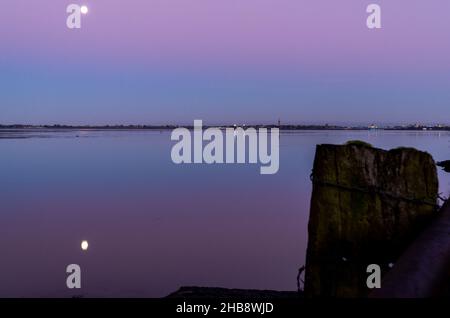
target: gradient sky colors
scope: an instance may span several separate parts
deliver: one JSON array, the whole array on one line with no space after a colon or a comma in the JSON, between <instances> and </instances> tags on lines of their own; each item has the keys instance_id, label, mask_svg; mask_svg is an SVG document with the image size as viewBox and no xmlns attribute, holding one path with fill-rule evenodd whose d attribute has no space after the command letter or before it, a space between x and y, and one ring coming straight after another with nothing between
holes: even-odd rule
<instances>
[{"instance_id":1,"label":"gradient sky colors","mask_svg":"<svg viewBox=\"0 0 450 318\"><path fill-rule=\"evenodd\" d=\"M450 0L373 0L369 1L353 0L213 0L2 0L0 10L0 123L78 124L134 123L139 124L192 123L194 119L203 119L206 124L227 122L270 123L280 119L285 123L398 123L409 122L450 123ZM70 3L86 4L90 12L82 18L82 30L67 30L65 8ZM370 3L381 4L383 30L366 29L366 6Z\"/></svg>"}]
</instances>

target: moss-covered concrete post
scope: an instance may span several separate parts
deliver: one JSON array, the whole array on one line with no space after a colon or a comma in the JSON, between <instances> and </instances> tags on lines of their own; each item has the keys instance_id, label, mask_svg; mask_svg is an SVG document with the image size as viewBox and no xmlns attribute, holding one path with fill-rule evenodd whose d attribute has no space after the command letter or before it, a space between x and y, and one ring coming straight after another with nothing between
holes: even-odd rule
<instances>
[{"instance_id":1,"label":"moss-covered concrete post","mask_svg":"<svg viewBox=\"0 0 450 318\"><path fill-rule=\"evenodd\" d=\"M309 231L305 278L305 293L307 297L321 296L330 297L365 297L370 291L366 285L367 274L366 269L369 264L379 264L384 274L393 265L401 253L423 228L435 213L438 193L438 182L435 162L428 153L409 148L401 148L388 151L374 148L362 142L352 142L345 145L317 145L312 177L313 187L308 231Z\"/></svg>"}]
</instances>

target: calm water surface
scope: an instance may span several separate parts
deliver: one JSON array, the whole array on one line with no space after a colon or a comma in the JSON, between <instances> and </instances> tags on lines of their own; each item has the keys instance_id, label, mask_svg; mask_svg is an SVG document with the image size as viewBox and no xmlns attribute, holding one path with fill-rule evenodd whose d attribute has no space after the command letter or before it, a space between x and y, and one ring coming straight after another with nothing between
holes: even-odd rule
<instances>
[{"instance_id":1,"label":"calm water surface","mask_svg":"<svg viewBox=\"0 0 450 318\"><path fill-rule=\"evenodd\" d=\"M305 257L311 184L309 180L316 143L341 143L358 138L385 149L401 146L409 146L430 152L437 161L450 159L450 134L446 132L318 131L283 132L280 141L280 171L274 175L259 175L259 165L174 165L170 159L171 142L169 132L149 131L122 131L4 132L0 133L0 296L63 296L161 297L185 285L257 289L295 290L297 269L304 263ZM73 263L82 267L82 290L66 289L66 266ZM441 191L447 196L450 191L450 175L439 171ZM82 240L89 240L89 249L83 252L80 246Z\"/></svg>"}]
</instances>

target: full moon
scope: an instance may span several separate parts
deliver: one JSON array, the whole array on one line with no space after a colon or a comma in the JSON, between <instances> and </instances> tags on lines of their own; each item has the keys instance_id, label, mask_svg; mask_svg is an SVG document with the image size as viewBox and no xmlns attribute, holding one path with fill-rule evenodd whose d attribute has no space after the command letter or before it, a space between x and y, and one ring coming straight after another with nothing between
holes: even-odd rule
<instances>
[{"instance_id":1,"label":"full moon","mask_svg":"<svg viewBox=\"0 0 450 318\"><path fill-rule=\"evenodd\" d=\"M81 13L83 14L87 14L88 12L89 11L87 6L82 6L80 9Z\"/></svg>"},{"instance_id":2,"label":"full moon","mask_svg":"<svg viewBox=\"0 0 450 318\"><path fill-rule=\"evenodd\" d=\"M88 245L88 241L84 240L83 242L82 240L81 247L83 251L84 249L84 251L88 249L89 243Z\"/></svg>"}]
</instances>

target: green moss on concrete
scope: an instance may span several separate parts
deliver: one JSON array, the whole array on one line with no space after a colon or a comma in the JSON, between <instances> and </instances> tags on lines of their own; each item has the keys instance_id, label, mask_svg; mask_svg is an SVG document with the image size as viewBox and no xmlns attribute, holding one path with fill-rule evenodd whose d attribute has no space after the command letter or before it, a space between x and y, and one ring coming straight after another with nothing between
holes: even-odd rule
<instances>
[{"instance_id":1,"label":"green moss on concrete","mask_svg":"<svg viewBox=\"0 0 450 318\"><path fill-rule=\"evenodd\" d=\"M348 146L351 145L359 146L370 147L374 147L371 144L360 140L350 140L352 141L348 141L344 144Z\"/></svg>"},{"instance_id":2,"label":"green moss on concrete","mask_svg":"<svg viewBox=\"0 0 450 318\"><path fill-rule=\"evenodd\" d=\"M368 290L365 284L366 278L366 265L374 263L380 264L385 271L389 263L394 261L434 214L438 190L436 167L433 159L429 154L410 148L404 148L388 151L353 142L345 145L318 145L314 165L314 180L309 225L309 236L307 256L305 292L307 296L341 296L346 297L365 296Z\"/></svg>"}]
</instances>

